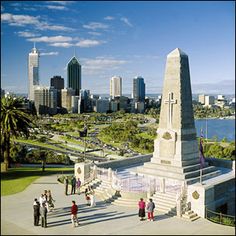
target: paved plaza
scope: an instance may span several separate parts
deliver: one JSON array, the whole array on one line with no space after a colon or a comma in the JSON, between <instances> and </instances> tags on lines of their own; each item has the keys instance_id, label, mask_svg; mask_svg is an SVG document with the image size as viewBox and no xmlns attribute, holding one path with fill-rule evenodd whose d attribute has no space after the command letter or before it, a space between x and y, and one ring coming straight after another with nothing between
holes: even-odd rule
<instances>
[{"instance_id":1,"label":"paved plaza","mask_svg":"<svg viewBox=\"0 0 236 236\"><path fill-rule=\"evenodd\" d=\"M160 213L156 213L155 222L143 221L139 221L138 214L138 209L117 206L105 203L96 198L97 206L92 208L86 205L84 194L64 196L64 186L56 181L57 175L52 176L42 177L37 180L24 191L20 193L9 196L1 197L1 235L66 235L71 234L86 235L131 235L234 235L236 230L232 227L215 224L205 219L200 219L194 222L190 222L174 217L170 217ZM33 201L35 197L39 198L44 189L51 189L55 201L55 209L48 214L48 228L43 228L40 226L33 226ZM75 200L78 205L78 216L81 226L74 228L72 227L70 219L71 200Z\"/></svg>"}]
</instances>

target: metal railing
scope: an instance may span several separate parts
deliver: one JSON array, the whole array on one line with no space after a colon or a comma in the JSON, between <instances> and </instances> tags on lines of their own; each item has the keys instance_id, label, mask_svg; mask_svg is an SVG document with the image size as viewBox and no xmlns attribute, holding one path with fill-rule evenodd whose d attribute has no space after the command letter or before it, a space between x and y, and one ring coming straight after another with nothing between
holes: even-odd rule
<instances>
[{"instance_id":1,"label":"metal railing","mask_svg":"<svg viewBox=\"0 0 236 236\"><path fill-rule=\"evenodd\" d=\"M119 190L131 192L148 192L153 194L153 193L161 191L161 184L162 180L158 178L147 177L143 177L136 175L134 175L123 178L115 171L110 169L96 167L96 171L91 167L89 176L87 178L85 182L87 183L92 180L96 178L100 179L98 180L106 181L110 182L112 188ZM164 192L171 193L177 193L181 188L182 182L171 179L165 179L165 181Z\"/></svg>"},{"instance_id":2,"label":"metal railing","mask_svg":"<svg viewBox=\"0 0 236 236\"><path fill-rule=\"evenodd\" d=\"M235 216L229 215L224 214L212 211L206 208L205 215L206 213L206 219L207 219L215 223L221 224L223 225L234 226L235 228Z\"/></svg>"}]
</instances>

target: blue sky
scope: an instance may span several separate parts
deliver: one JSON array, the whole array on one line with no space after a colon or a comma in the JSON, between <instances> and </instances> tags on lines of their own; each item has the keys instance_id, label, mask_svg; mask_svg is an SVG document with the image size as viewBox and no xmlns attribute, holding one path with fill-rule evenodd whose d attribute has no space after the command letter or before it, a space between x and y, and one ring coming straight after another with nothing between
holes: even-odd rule
<instances>
[{"instance_id":1,"label":"blue sky","mask_svg":"<svg viewBox=\"0 0 236 236\"><path fill-rule=\"evenodd\" d=\"M38 1L30 2L26 1L14 2L1 1L1 87L9 92L26 93L28 89L27 65L28 54L33 46L33 40L41 53L40 62L40 85L49 86L51 76L60 75L65 78L65 82L67 86L66 65L75 52L82 66L82 89L90 89L91 93L109 94L109 82L111 77L115 75L121 76L123 80L123 94L131 94L132 86L132 79L139 74L144 78L146 85L146 93L161 93L163 84L165 66L167 54L177 47L181 48L189 57L192 88L192 93L202 93L235 94L235 3L228 1L207 2L203 1L196 2L114 1L107 2L97 1L82 2L68 1Z\"/></svg>"}]
</instances>

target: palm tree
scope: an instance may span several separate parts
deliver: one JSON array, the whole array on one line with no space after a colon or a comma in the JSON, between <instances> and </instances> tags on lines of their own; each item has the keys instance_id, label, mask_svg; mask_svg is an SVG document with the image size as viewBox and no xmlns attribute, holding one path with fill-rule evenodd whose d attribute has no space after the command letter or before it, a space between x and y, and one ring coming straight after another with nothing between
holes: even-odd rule
<instances>
[{"instance_id":1,"label":"palm tree","mask_svg":"<svg viewBox=\"0 0 236 236\"><path fill-rule=\"evenodd\" d=\"M7 96L9 97L5 97L1 98L1 116L0 114L1 122L1 141L2 151L4 155L4 162L6 165L6 170L9 166L10 152L10 142L11 138L12 138L24 135L27 137L29 136L29 128L33 127L32 117L29 112L24 106L23 100L22 98L18 98L11 96Z\"/></svg>"}]
</instances>

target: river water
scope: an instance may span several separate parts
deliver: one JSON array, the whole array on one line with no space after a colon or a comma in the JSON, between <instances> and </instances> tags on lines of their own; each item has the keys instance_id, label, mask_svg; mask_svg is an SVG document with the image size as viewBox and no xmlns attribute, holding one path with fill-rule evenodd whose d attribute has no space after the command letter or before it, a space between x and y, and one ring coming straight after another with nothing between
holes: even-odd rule
<instances>
[{"instance_id":1,"label":"river water","mask_svg":"<svg viewBox=\"0 0 236 236\"><path fill-rule=\"evenodd\" d=\"M218 140L219 141L223 139L224 137L229 141L234 141L235 139L235 119L197 119L199 120L195 120L195 125L197 133L197 136L200 137L201 128L205 139L207 134L207 138L211 139L217 136ZM207 133L206 135L206 131L207 129Z\"/></svg>"}]
</instances>

